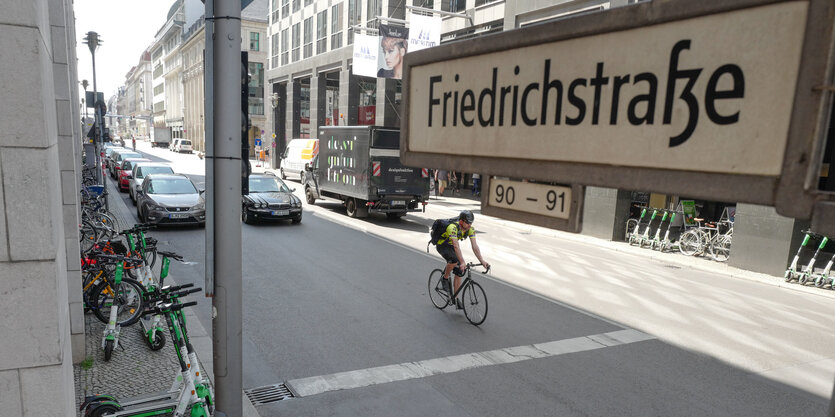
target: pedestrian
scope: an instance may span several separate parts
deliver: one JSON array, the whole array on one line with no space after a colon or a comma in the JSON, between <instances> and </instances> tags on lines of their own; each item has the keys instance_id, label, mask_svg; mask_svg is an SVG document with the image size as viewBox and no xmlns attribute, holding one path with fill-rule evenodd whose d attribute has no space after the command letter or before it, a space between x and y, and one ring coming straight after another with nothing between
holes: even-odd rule
<instances>
[{"instance_id":1,"label":"pedestrian","mask_svg":"<svg viewBox=\"0 0 835 417\"><path fill-rule=\"evenodd\" d=\"M473 182L472 189L472 194L475 196L480 196L480 174L476 173L475 173L473 174L472 175Z\"/></svg>"},{"instance_id":2,"label":"pedestrian","mask_svg":"<svg viewBox=\"0 0 835 417\"><path fill-rule=\"evenodd\" d=\"M136 150L136 141L135 137L132 136L132 142L133 150Z\"/></svg>"},{"instance_id":3,"label":"pedestrian","mask_svg":"<svg viewBox=\"0 0 835 417\"><path fill-rule=\"evenodd\" d=\"M443 196L448 183L449 177L449 172L445 170L437 170L437 177L439 182L438 189L440 195Z\"/></svg>"}]
</instances>

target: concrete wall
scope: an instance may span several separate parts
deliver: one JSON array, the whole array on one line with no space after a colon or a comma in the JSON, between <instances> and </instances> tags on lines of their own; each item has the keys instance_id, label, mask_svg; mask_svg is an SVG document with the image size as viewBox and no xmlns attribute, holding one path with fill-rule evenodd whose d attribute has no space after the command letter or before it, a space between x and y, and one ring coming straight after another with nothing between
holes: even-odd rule
<instances>
[{"instance_id":1,"label":"concrete wall","mask_svg":"<svg viewBox=\"0 0 835 417\"><path fill-rule=\"evenodd\" d=\"M620 191L616 189L587 186L584 197L582 234L609 240L623 240L625 232L625 225L628 215L631 194L627 191Z\"/></svg>"},{"instance_id":2,"label":"concrete wall","mask_svg":"<svg viewBox=\"0 0 835 417\"><path fill-rule=\"evenodd\" d=\"M739 268L779 276L783 274L800 244L802 238L801 229L808 228L808 222L804 222L778 215L773 207L739 203L737 207L734 225L734 234L730 257L728 261L730 265Z\"/></svg>"},{"instance_id":3,"label":"concrete wall","mask_svg":"<svg viewBox=\"0 0 835 417\"><path fill-rule=\"evenodd\" d=\"M4 337L0 338L0 412L4 416L74 416L73 343L83 352L83 322L80 309L80 277L78 262L77 208L78 180L76 165L80 158L79 115L77 88L74 20L71 0L4 0L0 5L0 68L0 199L0 328ZM82 338L74 340L72 332Z\"/></svg>"}]
</instances>

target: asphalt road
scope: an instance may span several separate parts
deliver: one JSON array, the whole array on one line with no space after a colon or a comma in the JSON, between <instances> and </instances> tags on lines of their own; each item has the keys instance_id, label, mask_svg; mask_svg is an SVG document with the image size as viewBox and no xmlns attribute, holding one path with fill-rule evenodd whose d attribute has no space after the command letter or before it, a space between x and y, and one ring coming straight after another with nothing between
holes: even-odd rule
<instances>
[{"instance_id":1,"label":"asphalt road","mask_svg":"<svg viewBox=\"0 0 835 417\"><path fill-rule=\"evenodd\" d=\"M617 251L581 240L542 235L482 217L476 222L484 255L495 266L491 277L478 277L489 298L490 313L482 327L471 326L460 311L435 309L427 298L427 274L442 263L438 255L424 253L427 224L458 207L444 206L393 223L377 216L366 220L347 219L338 203L330 201L306 208L302 224L243 225L244 299L244 390L284 382L301 396L256 407L261 415L350 416L556 416L811 416L824 415L832 382L832 299L788 290L757 280L739 279ZM204 229L160 229L152 233L164 244L195 263L171 266L174 281L203 283ZM211 330L209 302L201 302L196 311L202 326ZM163 157L192 164L188 155L168 157ZM199 183L201 172L191 172Z\"/></svg>"}]
</instances>

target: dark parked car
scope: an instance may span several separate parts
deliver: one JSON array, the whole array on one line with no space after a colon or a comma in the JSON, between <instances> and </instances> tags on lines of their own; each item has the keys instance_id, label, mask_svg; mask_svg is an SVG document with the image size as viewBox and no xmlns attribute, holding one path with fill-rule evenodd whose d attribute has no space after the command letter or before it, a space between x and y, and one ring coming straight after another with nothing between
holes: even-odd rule
<instances>
[{"instance_id":1,"label":"dark parked car","mask_svg":"<svg viewBox=\"0 0 835 417\"><path fill-rule=\"evenodd\" d=\"M140 222L162 224L191 224L204 225L206 219L203 192L198 190L192 181L186 176L182 174L150 174L145 177L140 190L136 192L137 204L137 212Z\"/></svg>"},{"instance_id":2,"label":"dark parked car","mask_svg":"<svg viewBox=\"0 0 835 417\"><path fill-rule=\"evenodd\" d=\"M282 180L271 174L251 174L249 178L249 195L243 196L242 217L244 223L251 224L260 220L290 220L294 223L300 223L302 219L302 201L291 192L295 191L289 188Z\"/></svg>"}]
</instances>

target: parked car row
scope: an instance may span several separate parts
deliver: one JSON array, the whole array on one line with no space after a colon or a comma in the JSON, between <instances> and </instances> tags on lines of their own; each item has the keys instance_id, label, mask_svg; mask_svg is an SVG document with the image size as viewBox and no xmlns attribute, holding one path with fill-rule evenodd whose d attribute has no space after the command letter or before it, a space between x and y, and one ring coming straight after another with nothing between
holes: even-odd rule
<instances>
[{"instance_id":1,"label":"parked car row","mask_svg":"<svg viewBox=\"0 0 835 417\"><path fill-rule=\"evenodd\" d=\"M183 174L176 174L169 163L155 162L130 149L110 145L105 148L106 158L106 166L112 178L116 179L119 190L128 192L133 203L136 207L139 220L144 223L205 225L206 217L204 191L199 189L190 178ZM250 194L242 198L242 219L245 223L252 224L259 221L288 220L297 225L302 219L302 202L284 182L271 173L265 174L251 174L249 182Z\"/></svg>"}]
</instances>

